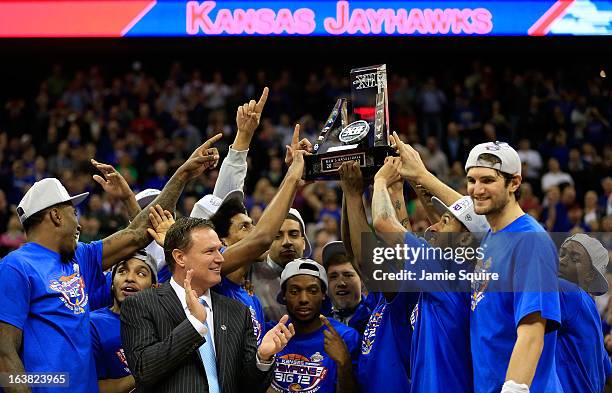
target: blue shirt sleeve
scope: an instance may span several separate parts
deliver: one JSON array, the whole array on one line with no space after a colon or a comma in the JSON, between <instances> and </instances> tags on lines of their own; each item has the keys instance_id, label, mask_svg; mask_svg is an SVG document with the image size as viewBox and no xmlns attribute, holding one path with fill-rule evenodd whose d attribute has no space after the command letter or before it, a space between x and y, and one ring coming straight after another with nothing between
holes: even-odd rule
<instances>
[{"instance_id":1,"label":"blue shirt sleeve","mask_svg":"<svg viewBox=\"0 0 612 393\"><path fill-rule=\"evenodd\" d=\"M514 294L514 316L515 326L518 327L522 319L532 313L539 312L543 318L547 320L546 328L547 332L558 329L561 321L560 301L559 297L557 272L558 258L554 245L546 233L531 233L527 235L523 233L514 251L514 268L512 280L512 286ZM515 233L510 235L519 235Z\"/></svg>"},{"instance_id":2,"label":"blue shirt sleeve","mask_svg":"<svg viewBox=\"0 0 612 393\"><path fill-rule=\"evenodd\" d=\"M102 380L107 379L104 366L104 358L102 352L102 347L100 339L98 330L92 317L90 321L90 326L92 345L92 350L95 363L98 380Z\"/></svg>"},{"instance_id":3,"label":"blue shirt sleeve","mask_svg":"<svg viewBox=\"0 0 612 393\"><path fill-rule=\"evenodd\" d=\"M81 270L81 274L85 282L86 288L89 298L90 310L98 309L110 305L111 297L107 279L102 270L102 253L103 243L101 240L88 243L78 243L75 255L75 259L78 263Z\"/></svg>"},{"instance_id":4,"label":"blue shirt sleeve","mask_svg":"<svg viewBox=\"0 0 612 393\"><path fill-rule=\"evenodd\" d=\"M29 279L21 265L14 260L6 260L0 262L0 321L10 324L22 330L29 314L31 289Z\"/></svg>"}]
</instances>

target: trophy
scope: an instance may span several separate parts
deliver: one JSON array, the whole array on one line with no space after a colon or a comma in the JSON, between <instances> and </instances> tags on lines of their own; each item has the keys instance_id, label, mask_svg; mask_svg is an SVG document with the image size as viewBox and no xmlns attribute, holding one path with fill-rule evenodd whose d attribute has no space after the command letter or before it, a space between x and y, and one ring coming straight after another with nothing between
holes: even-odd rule
<instances>
[{"instance_id":1,"label":"trophy","mask_svg":"<svg viewBox=\"0 0 612 393\"><path fill-rule=\"evenodd\" d=\"M305 170L304 179L309 180L330 180L339 178L338 169L344 161L358 161L364 177L371 179L383 164L386 157L396 153L389 145L388 101L387 92L386 64L353 69L350 71L351 89L351 104L352 110L349 116L347 109L347 100L343 98L338 99L319 136L313 145L313 155L305 156Z\"/></svg>"}]
</instances>

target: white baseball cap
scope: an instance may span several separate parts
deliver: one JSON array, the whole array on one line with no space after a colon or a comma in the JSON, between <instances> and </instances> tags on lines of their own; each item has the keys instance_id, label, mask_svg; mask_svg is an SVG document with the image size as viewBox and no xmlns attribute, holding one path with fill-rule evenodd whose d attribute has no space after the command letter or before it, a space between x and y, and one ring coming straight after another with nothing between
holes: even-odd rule
<instances>
[{"instance_id":1,"label":"white baseball cap","mask_svg":"<svg viewBox=\"0 0 612 393\"><path fill-rule=\"evenodd\" d=\"M327 274L324 267L314 260L303 258L299 258L287 264L281 274L280 284L281 286L281 290L277 296L278 303L284 304L283 299L284 292L283 288L287 280L295 276L302 275L310 275L319 278L323 284L323 293L327 292L328 282Z\"/></svg>"},{"instance_id":2,"label":"white baseball cap","mask_svg":"<svg viewBox=\"0 0 612 393\"><path fill-rule=\"evenodd\" d=\"M160 190L156 189L149 188L142 191L136 194L135 197L136 200L141 209L143 209L151 203L161 192Z\"/></svg>"},{"instance_id":3,"label":"white baseball cap","mask_svg":"<svg viewBox=\"0 0 612 393\"><path fill-rule=\"evenodd\" d=\"M87 192L71 197L65 188L57 178L46 178L34 183L21 200L17 208L17 212L19 219L22 224L30 217L36 213L60 203L70 202L75 206L82 202L90 193Z\"/></svg>"},{"instance_id":4,"label":"white baseball cap","mask_svg":"<svg viewBox=\"0 0 612 393\"><path fill-rule=\"evenodd\" d=\"M312 250L311 245L308 238L306 234L306 230L304 220L303 220L299 211L294 208L290 208L288 212L288 214L298 220L305 240L305 248L303 256L307 258L311 256Z\"/></svg>"},{"instance_id":5,"label":"white baseball cap","mask_svg":"<svg viewBox=\"0 0 612 393\"><path fill-rule=\"evenodd\" d=\"M244 203L244 194L242 190L238 189L231 191L222 199L212 194L208 194L195 203L189 217L205 219L210 219L218 210L223 204L232 199L238 199L242 203Z\"/></svg>"},{"instance_id":6,"label":"white baseball cap","mask_svg":"<svg viewBox=\"0 0 612 393\"><path fill-rule=\"evenodd\" d=\"M473 167L483 167L495 169L511 175L521 175L521 161L519 156L515 149L511 147L508 143L496 141L497 142L489 142L476 145L470 152L464 168L466 172ZM494 164L478 158L483 154L490 154L500 159L501 164Z\"/></svg>"},{"instance_id":7,"label":"white baseball cap","mask_svg":"<svg viewBox=\"0 0 612 393\"><path fill-rule=\"evenodd\" d=\"M599 240L582 233L578 233L569 237L562 243L561 247L563 247L567 242L572 241L579 243L583 246L590 258L594 270L598 273L594 281L591 285L592 290L588 291L597 296L602 295L608 292L608 282L605 276L606 270L609 260L609 253Z\"/></svg>"},{"instance_id":8,"label":"white baseball cap","mask_svg":"<svg viewBox=\"0 0 612 393\"><path fill-rule=\"evenodd\" d=\"M458 220L472 233L476 234L477 237L481 238L489 231L490 226L485 217L486 216L475 214L474 205L470 196L463 196L449 206L446 206L441 200L436 197L431 197L431 202L438 212L440 214L447 212L454 216Z\"/></svg>"}]
</instances>

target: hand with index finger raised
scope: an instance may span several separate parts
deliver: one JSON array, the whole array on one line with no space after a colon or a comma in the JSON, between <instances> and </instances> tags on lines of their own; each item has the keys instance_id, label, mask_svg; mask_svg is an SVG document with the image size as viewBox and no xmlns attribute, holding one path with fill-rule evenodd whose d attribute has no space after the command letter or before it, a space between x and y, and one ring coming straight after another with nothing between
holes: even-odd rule
<instances>
[{"instance_id":1,"label":"hand with index finger raised","mask_svg":"<svg viewBox=\"0 0 612 393\"><path fill-rule=\"evenodd\" d=\"M261 116L269 94L269 89L265 87L260 98L257 102L253 100L245 104L238 107L236 117L236 123L238 132L246 133L251 138L260 123Z\"/></svg>"},{"instance_id":2,"label":"hand with index finger raised","mask_svg":"<svg viewBox=\"0 0 612 393\"><path fill-rule=\"evenodd\" d=\"M329 356L337 365L339 367L343 367L351 361L347 345L326 317L320 314L320 319L327 329L324 332L324 347L325 351Z\"/></svg>"},{"instance_id":3,"label":"hand with index finger raised","mask_svg":"<svg viewBox=\"0 0 612 393\"><path fill-rule=\"evenodd\" d=\"M213 168L219 160L219 154L216 148L211 146L222 138L222 134L220 133L210 138L194 151L188 159L177 169L177 173L183 178L188 181L202 174L206 169Z\"/></svg>"}]
</instances>

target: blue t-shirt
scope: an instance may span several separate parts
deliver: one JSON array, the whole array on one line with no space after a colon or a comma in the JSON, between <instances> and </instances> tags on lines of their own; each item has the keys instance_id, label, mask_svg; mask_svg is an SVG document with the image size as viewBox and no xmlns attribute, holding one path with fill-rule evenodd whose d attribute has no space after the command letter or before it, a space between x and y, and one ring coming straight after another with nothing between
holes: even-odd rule
<instances>
[{"instance_id":1,"label":"blue t-shirt","mask_svg":"<svg viewBox=\"0 0 612 393\"><path fill-rule=\"evenodd\" d=\"M100 281L100 285L95 288L95 295L90 295L90 312L95 310L112 306L113 302L114 296L111 290L112 284L112 275L110 271L105 271L102 276ZM96 298L95 302L93 298Z\"/></svg>"},{"instance_id":2,"label":"blue t-shirt","mask_svg":"<svg viewBox=\"0 0 612 393\"><path fill-rule=\"evenodd\" d=\"M35 243L28 243L7 255L0 263L0 321L10 324L22 330L23 344L19 354L26 372L65 372L69 374L69 392L98 392L95 364L93 360L90 330L90 297L97 289L95 285L105 281L102 272L102 241L97 241L88 244L78 243L74 259L69 263L62 262L59 254ZM59 388L38 388L38 392L56 392Z\"/></svg>"},{"instance_id":3,"label":"blue t-shirt","mask_svg":"<svg viewBox=\"0 0 612 393\"><path fill-rule=\"evenodd\" d=\"M557 372L563 388L566 392L579 393L599 393L603 391L606 379L606 364L609 360L608 356L603 344L603 336L600 329L600 319L595 302L586 292L573 283L559 278L561 313L561 326L558 331L558 338L556 352L556 358Z\"/></svg>"},{"instance_id":4,"label":"blue t-shirt","mask_svg":"<svg viewBox=\"0 0 612 393\"><path fill-rule=\"evenodd\" d=\"M418 280L405 283L423 290L420 294L411 316L412 331L412 341L410 349L411 393L426 393L447 392L450 385L454 393L469 393L473 391L472 360L470 352L469 310L470 296L465 283L448 281L428 282ZM467 263L458 264L451 260L418 259L415 263L406 262L404 269L417 272L417 277L421 276L421 270L429 272L471 270ZM425 248L430 246L425 240L407 232L404 243L413 248ZM436 291L429 291L432 287Z\"/></svg>"},{"instance_id":5,"label":"blue t-shirt","mask_svg":"<svg viewBox=\"0 0 612 393\"><path fill-rule=\"evenodd\" d=\"M378 392L408 392L410 388L410 351L412 330L410 326L410 314L415 305L418 293L401 292L396 294L392 301L387 301L381 293L378 294L378 303L371 315L363 335L361 344L358 368L358 382L363 393Z\"/></svg>"},{"instance_id":6,"label":"blue t-shirt","mask_svg":"<svg viewBox=\"0 0 612 393\"><path fill-rule=\"evenodd\" d=\"M216 292L227 297L237 300L243 304L249 309L253 325L254 334L257 340L257 345L261 344L261 340L265 334L266 330L265 320L262 306L257 296L255 295L251 295L241 286L233 282L226 277L222 277L221 282L212 288Z\"/></svg>"},{"instance_id":7,"label":"blue t-shirt","mask_svg":"<svg viewBox=\"0 0 612 393\"><path fill-rule=\"evenodd\" d=\"M371 292L366 296L362 295L360 302L351 316L346 325L358 331L358 333L362 336L371 314L378 302L378 293ZM327 317L331 317L342 323L342 317L338 317L342 314L334 308L326 310L321 309L321 313Z\"/></svg>"},{"instance_id":8,"label":"blue t-shirt","mask_svg":"<svg viewBox=\"0 0 612 393\"><path fill-rule=\"evenodd\" d=\"M97 373L98 380L112 379L116 379L131 375L125 355L121 339L120 324L120 316L112 311L109 307L94 311L90 315L92 342L92 347Z\"/></svg>"},{"instance_id":9,"label":"blue t-shirt","mask_svg":"<svg viewBox=\"0 0 612 393\"><path fill-rule=\"evenodd\" d=\"M540 225L529 215L524 214L503 229L495 233L489 232L482 241L484 257L476 266L476 273L498 273L498 281L489 276L472 284L470 324L471 350L473 359L474 379L474 389L476 393L498 393L503 385L511 356L517 337L517 329L522 319L535 312L539 312L546 321L546 333L544 337L544 346L530 390L534 392L543 393L563 392L555 369L555 357L556 331L561 320L557 278L558 260L556 248L548 235Z\"/></svg>"},{"instance_id":10,"label":"blue t-shirt","mask_svg":"<svg viewBox=\"0 0 612 393\"><path fill-rule=\"evenodd\" d=\"M337 366L324 350L324 331L327 327L323 326L312 333L294 336L287 345L276 357L273 380L271 386L271 391L287 393L293 392L308 393L332 393L336 391L337 377ZM352 358L354 369L357 361L359 335L355 330L329 318L330 323L343 339L347 346Z\"/></svg>"}]
</instances>

